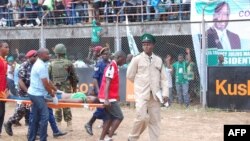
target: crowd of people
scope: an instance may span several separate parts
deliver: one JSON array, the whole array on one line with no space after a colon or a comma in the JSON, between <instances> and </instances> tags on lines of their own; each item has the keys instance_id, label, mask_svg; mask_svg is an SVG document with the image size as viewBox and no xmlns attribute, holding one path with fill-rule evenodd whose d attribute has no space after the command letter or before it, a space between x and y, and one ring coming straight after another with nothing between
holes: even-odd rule
<instances>
[{"instance_id":1,"label":"crowd of people","mask_svg":"<svg viewBox=\"0 0 250 141\"><path fill-rule=\"evenodd\" d=\"M149 127L149 131L150 140L158 140L160 130L160 110L161 104L158 96L156 96L159 91L164 103L169 102L170 106L173 102L172 85L172 77L175 77L175 84L177 92L178 102L188 107L190 103L191 86L194 79L194 62L192 62L190 55L190 49L186 49L186 55L179 54L177 62L173 62L171 55L168 55L164 61L158 56L153 53L156 41L154 36L147 33L141 36L143 52L136 56L130 54L126 55L123 51L116 51L111 58L110 47L92 46L92 54L89 61L93 63L93 80L94 88L87 94L76 91L78 79L73 62L65 58L67 54L66 48L64 44L57 44L53 50L56 57L50 60L50 54L48 49L44 48L37 50L31 50L24 54L17 51L18 55L17 60L11 56L7 56L9 47L7 42L0 42L1 68L1 80L6 80L1 82L1 98L6 98L8 93L15 98L26 98L32 101L32 105L23 104L17 105L17 109L4 123L5 102L1 102L1 123L0 127L4 126L6 133L11 136L14 134L12 128L13 125L20 125L19 121L25 116L25 125L29 126L27 137L29 141L33 141L39 137L42 140L46 140L48 123L50 123L54 138L68 134L59 129L63 118L67 123L68 131L73 130L72 125L72 114L70 108L56 109L55 116L52 109L47 106L46 101L52 101L55 105L59 102L103 103L104 109L98 107L84 127L89 135L93 135L92 127L96 119L103 120L102 132L100 136L100 141L104 140L111 140L124 117L121 109L119 105L119 68L127 68L127 78L134 83L135 89L134 88L137 115L132 129L128 137L129 141L137 140L146 127ZM147 122L151 120L159 122Z\"/></svg>"},{"instance_id":2,"label":"crowd of people","mask_svg":"<svg viewBox=\"0 0 250 141\"><path fill-rule=\"evenodd\" d=\"M30 27L37 26L41 25L41 19L44 14L48 13L44 21L43 20L44 24L49 25L82 25L86 23L91 23L94 18L99 21L108 22L116 22L116 16L119 15L119 22L125 21L125 14L129 15L128 17L129 21L134 22L148 21L157 20L155 21L164 20L182 20L189 20L190 4L189 0L133 0L0 0L0 26L7 27ZM141 13L143 13L143 17L142 18Z\"/></svg>"}]
</instances>

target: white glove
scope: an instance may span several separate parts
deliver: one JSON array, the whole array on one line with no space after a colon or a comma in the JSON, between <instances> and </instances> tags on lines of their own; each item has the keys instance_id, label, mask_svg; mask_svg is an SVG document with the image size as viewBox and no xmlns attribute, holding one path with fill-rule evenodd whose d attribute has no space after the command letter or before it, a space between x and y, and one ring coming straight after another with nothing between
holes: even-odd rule
<instances>
[{"instance_id":1,"label":"white glove","mask_svg":"<svg viewBox=\"0 0 250 141\"><path fill-rule=\"evenodd\" d=\"M57 105L58 104L58 100L57 96L54 96L52 99L53 103Z\"/></svg>"},{"instance_id":2,"label":"white glove","mask_svg":"<svg viewBox=\"0 0 250 141\"><path fill-rule=\"evenodd\" d=\"M64 93L64 91L58 90L57 89L56 93Z\"/></svg>"}]
</instances>

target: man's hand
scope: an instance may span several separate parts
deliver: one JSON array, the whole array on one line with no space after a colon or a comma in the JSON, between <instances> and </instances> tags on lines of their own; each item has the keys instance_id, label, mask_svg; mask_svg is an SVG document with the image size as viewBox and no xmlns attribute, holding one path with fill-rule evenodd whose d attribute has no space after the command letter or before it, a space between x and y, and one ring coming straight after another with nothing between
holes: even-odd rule
<instances>
[{"instance_id":1,"label":"man's hand","mask_svg":"<svg viewBox=\"0 0 250 141\"><path fill-rule=\"evenodd\" d=\"M93 51L93 47L91 46L89 46L89 52L92 52Z\"/></svg>"},{"instance_id":2,"label":"man's hand","mask_svg":"<svg viewBox=\"0 0 250 141\"><path fill-rule=\"evenodd\" d=\"M9 91L9 89L5 89L4 94L5 94L5 98L8 98L10 94Z\"/></svg>"},{"instance_id":3,"label":"man's hand","mask_svg":"<svg viewBox=\"0 0 250 141\"><path fill-rule=\"evenodd\" d=\"M56 97L56 93L57 91L52 90L51 95L52 97Z\"/></svg>"},{"instance_id":4,"label":"man's hand","mask_svg":"<svg viewBox=\"0 0 250 141\"><path fill-rule=\"evenodd\" d=\"M105 99L104 103L104 107L110 107L111 105L108 99Z\"/></svg>"},{"instance_id":5,"label":"man's hand","mask_svg":"<svg viewBox=\"0 0 250 141\"><path fill-rule=\"evenodd\" d=\"M54 96L52 99L53 103L57 105L58 104L58 100L57 96Z\"/></svg>"},{"instance_id":6,"label":"man's hand","mask_svg":"<svg viewBox=\"0 0 250 141\"><path fill-rule=\"evenodd\" d=\"M166 59L167 62L170 63L172 57L169 55L168 55Z\"/></svg>"},{"instance_id":7,"label":"man's hand","mask_svg":"<svg viewBox=\"0 0 250 141\"><path fill-rule=\"evenodd\" d=\"M164 96L163 95L163 99L164 103L168 102L168 97Z\"/></svg>"},{"instance_id":8,"label":"man's hand","mask_svg":"<svg viewBox=\"0 0 250 141\"><path fill-rule=\"evenodd\" d=\"M185 50L187 54L190 54L190 48L186 48Z\"/></svg>"}]
</instances>

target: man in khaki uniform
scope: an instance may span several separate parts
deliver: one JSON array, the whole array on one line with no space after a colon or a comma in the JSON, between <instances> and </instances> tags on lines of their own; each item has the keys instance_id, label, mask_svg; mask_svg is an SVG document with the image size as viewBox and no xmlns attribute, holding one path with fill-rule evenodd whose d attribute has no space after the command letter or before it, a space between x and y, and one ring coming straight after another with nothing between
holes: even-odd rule
<instances>
[{"instance_id":1,"label":"man in khaki uniform","mask_svg":"<svg viewBox=\"0 0 250 141\"><path fill-rule=\"evenodd\" d=\"M133 58L127 69L127 77L130 81L134 82L134 90L136 106L136 118L132 130L129 135L128 141L133 141L138 139L141 134L146 128L148 125L149 131L150 141L158 141L160 133L160 103L157 97L156 98L156 93L161 91L165 103L168 98L168 91L167 80L164 66L161 58L157 56L153 53L153 49L155 44L155 37L150 34L145 34L141 37L143 48L143 52Z\"/></svg>"}]
</instances>

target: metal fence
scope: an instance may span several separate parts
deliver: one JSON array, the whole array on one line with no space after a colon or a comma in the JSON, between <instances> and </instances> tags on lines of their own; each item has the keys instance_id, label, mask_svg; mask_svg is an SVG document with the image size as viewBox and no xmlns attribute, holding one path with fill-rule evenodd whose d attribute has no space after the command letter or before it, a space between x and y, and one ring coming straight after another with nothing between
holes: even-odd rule
<instances>
[{"instance_id":1,"label":"metal fence","mask_svg":"<svg viewBox=\"0 0 250 141\"><path fill-rule=\"evenodd\" d=\"M191 57L195 64L199 63L201 62L196 62L192 39L191 35L187 33L183 35L180 33L172 35L168 33L153 33L156 37L156 47L154 50L155 54L159 55L164 61L167 54L172 55L173 59L173 64L177 59L178 54L185 54L185 49L190 47L191 53ZM46 38L46 30L45 33L45 45L53 55L53 48L56 44L61 43L65 44L67 49L67 55L69 59L74 59L80 54L83 58L87 58L89 50L89 46L91 46L91 33L89 33L89 37L68 38L68 37L63 38L62 34L60 38L56 38L50 39ZM122 29L126 25L119 25L118 30L120 31L107 31L110 33L101 38L101 43L104 47L107 43L110 46L111 52L115 52L116 48L117 37L120 42L120 49L124 51L127 55L130 53L127 35L123 35L124 31ZM11 54L15 55L15 49L18 48L20 53L25 53L31 49L39 49L41 39L22 39L18 40L9 40L10 50ZM194 85L189 88L192 92L191 98L194 105L200 103L200 78L198 73L197 64L194 68L195 76ZM132 30L132 34L136 34L134 37L137 46L140 52L142 51L142 46L141 42L140 35L133 32ZM177 97L174 82L176 81L173 74L173 92L176 103L177 101ZM131 25L130 28L134 26L137 28L142 28L141 24L136 25ZM160 24L156 22L151 24L152 26ZM115 32L119 33L118 38L116 34L110 32ZM115 30L115 27L111 25L111 29ZM160 23L164 25L170 23ZM148 32L146 28L143 32ZM181 23L172 23L174 25ZM190 30L188 28L184 30ZM190 24L189 22L185 24ZM107 25L103 25L104 27Z\"/></svg>"},{"instance_id":2,"label":"metal fence","mask_svg":"<svg viewBox=\"0 0 250 141\"><path fill-rule=\"evenodd\" d=\"M82 3L76 2L71 2L71 8L69 9L65 8L61 2L58 6L55 2L54 6L57 7L53 10L49 10L48 6L44 5L39 5L35 4L30 7L21 7L9 6L11 7L4 6L0 6L1 13L0 14L0 26L7 27L20 27L22 26L27 27L40 26L40 24L53 25L63 24L68 25L73 25L78 24L82 25L86 23L91 23L93 18L98 19L99 21L112 23L119 19L121 23L124 19L124 14L128 14L130 22L141 22L155 20L155 21L178 20L189 20L190 16L190 3L176 3L172 2L170 3L164 2L160 2L156 7L149 4L142 0L142 1L138 3L133 1L129 2L125 2L109 1L101 2L99 8L93 8L93 4L86 1ZM42 20L42 16L47 13L44 21ZM96 13L97 9L100 12L98 17Z\"/></svg>"}]
</instances>

